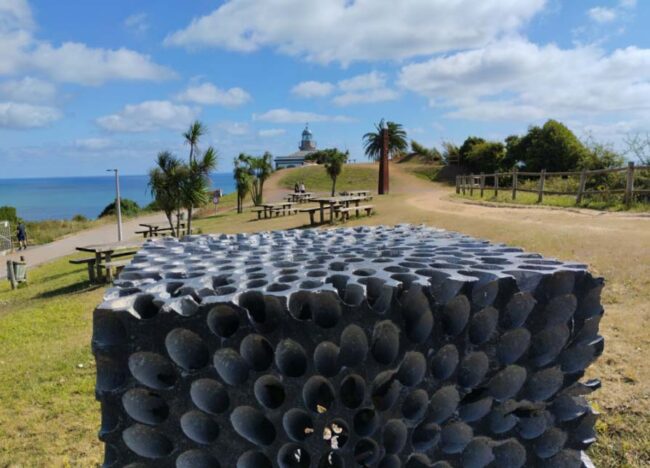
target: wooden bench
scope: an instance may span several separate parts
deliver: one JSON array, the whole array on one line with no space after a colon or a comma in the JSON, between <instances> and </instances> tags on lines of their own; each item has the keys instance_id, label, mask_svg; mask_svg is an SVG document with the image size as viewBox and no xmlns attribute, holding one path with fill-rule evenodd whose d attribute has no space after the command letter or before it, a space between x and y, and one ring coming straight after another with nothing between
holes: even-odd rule
<instances>
[{"instance_id":1,"label":"wooden bench","mask_svg":"<svg viewBox=\"0 0 650 468\"><path fill-rule=\"evenodd\" d=\"M258 220L262 219L262 214L266 212L265 208L261 207L255 207L250 210L252 211L256 213L257 213L257 218Z\"/></svg>"},{"instance_id":2,"label":"wooden bench","mask_svg":"<svg viewBox=\"0 0 650 468\"><path fill-rule=\"evenodd\" d=\"M77 259L69 260L69 264L78 265L86 264L88 269L89 281L93 283L97 282L96 265L96 257L87 257L89 258ZM128 251L126 252L122 252L116 253L111 256L112 259L121 257L134 255L137 252L133 251ZM101 265L101 267L106 268L107 265L118 266L112 264L120 263L124 262L124 266L130 262L130 259L120 262L114 262L112 261ZM112 274L107 268L107 276Z\"/></svg>"},{"instance_id":3,"label":"wooden bench","mask_svg":"<svg viewBox=\"0 0 650 468\"><path fill-rule=\"evenodd\" d=\"M126 260L111 261L103 264L102 267L106 269L106 274L107 282L112 282L114 277L127 265L132 261L128 259ZM114 275L113 270L116 270Z\"/></svg>"},{"instance_id":4,"label":"wooden bench","mask_svg":"<svg viewBox=\"0 0 650 468\"><path fill-rule=\"evenodd\" d=\"M349 219L350 213L352 211L356 211L356 215L358 218L360 210L364 210L369 217L375 207L372 205L362 205L360 206L351 206L346 208L342 207L336 208L337 212L340 214L342 222Z\"/></svg>"},{"instance_id":5,"label":"wooden bench","mask_svg":"<svg viewBox=\"0 0 650 468\"><path fill-rule=\"evenodd\" d=\"M315 221L314 216L316 212L320 211L320 207L313 207L309 208L304 208L298 209L299 212L304 213L308 213L310 218L310 225L313 225L312 226L316 224Z\"/></svg>"}]
</instances>

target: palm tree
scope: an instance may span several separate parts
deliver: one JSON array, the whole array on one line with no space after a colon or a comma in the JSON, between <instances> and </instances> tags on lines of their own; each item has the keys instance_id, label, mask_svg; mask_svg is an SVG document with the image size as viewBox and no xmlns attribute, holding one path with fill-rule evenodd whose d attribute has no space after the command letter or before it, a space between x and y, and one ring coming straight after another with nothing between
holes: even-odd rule
<instances>
[{"instance_id":1,"label":"palm tree","mask_svg":"<svg viewBox=\"0 0 650 468\"><path fill-rule=\"evenodd\" d=\"M408 146L406 138L407 136L401 124L389 121L385 123L389 135L388 148L389 157L394 157L406 150ZM370 158L376 161L380 158L382 144L382 131L384 127L384 121L383 119L377 124L375 124L376 132L368 132L363 136L365 153Z\"/></svg>"},{"instance_id":2,"label":"palm tree","mask_svg":"<svg viewBox=\"0 0 650 468\"><path fill-rule=\"evenodd\" d=\"M186 143L190 145L189 163L191 163L193 159L194 154L197 149L200 138L207 132L207 129L203 123L197 120L190 125L190 126L187 132L183 134Z\"/></svg>"},{"instance_id":3,"label":"palm tree","mask_svg":"<svg viewBox=\"0 0 650 468\"><path fill-rule=\"evenodd\" d=\"M194 206L202 206L208 202L208 191L210 187L210 181L209 174L216 168L217 162L217 154L213 147L209 147L200 159L194 158L189 164L185 166L185 177L182 184L182 200L184 207L188 210L187 229L188 234L192 232L192 214Z\"/></svg>"},{"instance_id":4,"label":"palm tree","mask_svg":"<svg viewBox=\"0 0 650 468\"><path fill-rule=\"evenodd\" d=\"M251 187L251 176L241 160L240 159L242 155L240 155L240 158L235 158L233 162L234 166L234 177L236 185L237 199L237 213L243 213L243 202Z\"/></svg>"},{"instance_id":5,"label":"palm tree","mask_svg":"<svg viewBox=\"0 0 650 468\"><path fill-rule=\"evenodd\" d=\"M184 175L183 164L180 160L167 151L163 151L158 154L156 162L156 167L150 170L148 185L157 206L164 212L169 223L173 236L176 236L176 230L173 221L172 216L174 212L179 215L181 207L181 182Z\"/></svg>"},{"instance_id":6,"label":"palm tree","mask_svg":"<svg viewBox=\"0 0 650 468\"><path fill-rule=\"evenodd\" d=\"M438 149L434 147L429 149L414 140L411 140L411 148L412 152L416 154L421 156L427 160L434 162L442 161L442 155Z\"/></svg>"},{"instance_id":7,"label":"palm tree","mask_svg":"<svg viewBox=\"0 0 650 468\"><path fill-rule=\"evenodd\" d=\"M262 156L256 157L242 153L238 157L238 159L252 179L252 183L250 185L251 194L254 204L258 206L263 203L263 188L265 181L269 178L273 171L272 161L273 157L269 152L265 152Z\"/></svg>"}]
</instances>

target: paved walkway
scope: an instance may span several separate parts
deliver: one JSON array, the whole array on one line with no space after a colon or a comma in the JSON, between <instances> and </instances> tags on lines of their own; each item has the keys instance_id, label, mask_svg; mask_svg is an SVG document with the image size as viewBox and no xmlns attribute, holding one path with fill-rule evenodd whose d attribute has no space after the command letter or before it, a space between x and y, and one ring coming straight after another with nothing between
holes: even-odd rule
<instances>
[{"instance_id":1,"label":"paved walkway","mask_svg":"<svg viewBox=\"0 0 650 468\"><path fill-rule=\"evenodd\" d=\"M31 247L24 251L15 252L5 256L0 256L0 278L6 278L6 260L11 259L17 260L24 255L29 268L74 253L76 247L86 245L113 242L117 241L117 227L113 223L76 233L47 244ZM123 223L123 231L124 239L134 238L138 236L135 231L144 229L138 224L143 223L168 223L163 213L135 218Z\"/></svg>"}]
</instances>

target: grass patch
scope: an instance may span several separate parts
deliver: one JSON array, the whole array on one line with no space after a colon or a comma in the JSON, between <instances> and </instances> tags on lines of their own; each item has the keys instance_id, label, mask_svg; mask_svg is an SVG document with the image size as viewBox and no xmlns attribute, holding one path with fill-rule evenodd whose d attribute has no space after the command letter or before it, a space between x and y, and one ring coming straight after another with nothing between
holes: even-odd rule
<instances>
[{"instance_id":1,"label":"grass patch","mask_svg":"<svg viewBox=\"0 0 650 468\"><path fill-rule=\"evenodd\" d=\"M584 198L580 204L575 204L576 196L562 195L545 195L542 203L538 203L538 195L534 193L524 192L518 192L515 200L512 199L511 190L506 189L501 191L495 197L493 190L486 189L482 198L480 195L480 191L476 188L473 195L467 194L453 195L456 197L470 200L521 205L538 205L568 208L584 208L605 211L628 211L641 212L650 210L650 203L646 203L636 202L628 209L620 198L621 197L602 199L595 197Z\"/></svg>"},{"instance_id":2,"label":"grass patch","mask_svg":"<svg viewBox=\"0 0 650 468\"><path fill-rule=\"evenodd\" d=\"M413 174L417 177L425 180L432 181L439 181L439 177L443 166L431 164L405 164L404 169L405 167L406 171Z\"/></svg>"},{"instance_id":3,"label":"grass patch","mask_svg":"<svg viewBox=\"0 0 650 468\"><path fill-rule=\"evenodd\" d=\"M323 166L317 165L305 166L287 171L286 175L280 175L279 186L289 189L293 189L295 184L302 182L304 183L307 191L324 192L331 191L332 183ZM342 172L337 179L336 191L372 189L376 191L378 176L378 166L358 165L347 164L343 168Z\"/></svg>"},{"instance_id":4,"label":"grass patch","mask_svg":"<svg viewBox=\"0 0 650 468\"><path fill-rule=\"evenodd\" d=\"M99 220L50 220L25 222L29 245L38 245L48 243L65 236L79 231L99 226L105 224L112 220L109 218L103 218Z\"/></svg>"},{"instance_id":5,"label":"grass patch","mask_svg":"<svg viewBox=\"0 0 650 468\"><path fill-rule=\"evenodd\" d=\"M55 262L30 270L28 286L11 291L6 280L0 286L0 402L0 466L93 466L101 461L102 451L96 436L99 425L99 405L94 399L95 367L90 348L92 309L101 299L103 289L89 286L85 268L71 265L64 258Z\"/></svg>"}]
</instances>

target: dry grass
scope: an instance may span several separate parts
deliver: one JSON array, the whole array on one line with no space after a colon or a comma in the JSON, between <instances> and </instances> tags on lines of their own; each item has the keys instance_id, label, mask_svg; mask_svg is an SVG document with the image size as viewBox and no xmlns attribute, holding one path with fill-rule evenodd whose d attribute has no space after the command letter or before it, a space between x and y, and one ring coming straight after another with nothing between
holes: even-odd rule
<instances>
[{"instance_id":1,"label":"dry grass","mask_svg":"<svg viewBox=\"0 0 650 468\"><path fill-rule=\"evenodd\" d=\"M376 216L351 220L347 225L368 224L423 223L525 248L552 257L589 263L593 272L608 279L603 299L606 311L600 330L606 339L605 354L589 369L588 377L599 377L603 382L602 388L591 399L603 414L598 425L599 440L589 451L598 467L650 466L650 365L646 357L650 345L650 218L613 213L581 213L532 208L494 208L466 204L450 198L451 189L409 175L405 169L392 165L391 172L392 195L375 198ZM0 466L88 466L101 459L100 445L96 438L98 424L98 406L93 397L93 370L89 347L92 306L98 303L102 291L86 289L83 269L60 261L34 270L30 287L11 293L4 283L0 288L0 454ZM205 232L246 232L304 226L308 219L306 214L257 221L250 211L240 215L229 211L211 215L196 223ZM269 193L280 194L277 175L268 184Z\"/></svg>"}]
</instances>

